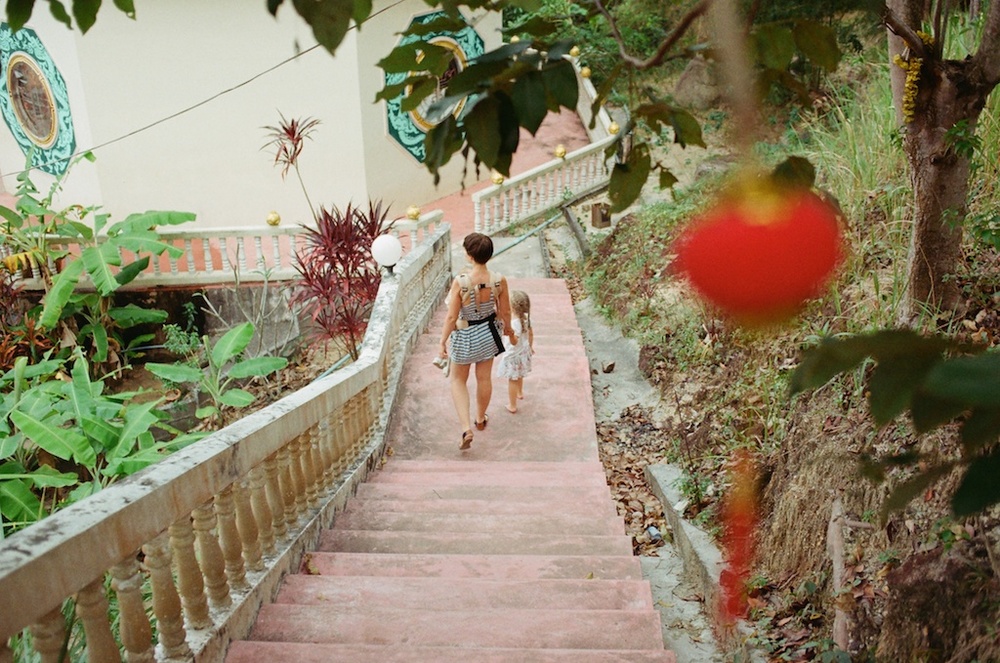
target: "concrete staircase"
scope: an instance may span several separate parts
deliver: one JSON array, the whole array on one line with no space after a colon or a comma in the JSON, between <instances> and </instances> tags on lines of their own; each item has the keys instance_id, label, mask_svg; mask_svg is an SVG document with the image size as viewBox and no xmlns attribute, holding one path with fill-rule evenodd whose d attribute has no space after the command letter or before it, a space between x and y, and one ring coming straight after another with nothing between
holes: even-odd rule
<instances>
[{"instance_id":1,"label":"concrete staircase","mask_svg":"<svg viewBox=\"0 0 1000 663\"><path fill-rule=\"evenodd\" d=\"M429 362L436 352L443 310L419 343L404 372L400 403L389 434L393 452L382 469L363 485L295 575L286 578L274 602L263 607L248 640L233 643L226 658L229 663L273 661L488 662L500 661L665 662L676 660L663 647L659 617L620 517L616 513L598 456L587 360L565 283L559 280L519 279L510 285L531 295L535 335L535 365L517 415L506 413L506 381L495 380L489 426L476 434L471 451L459 452L460 433L446 381Z\"/></svg>"}]
</instances>

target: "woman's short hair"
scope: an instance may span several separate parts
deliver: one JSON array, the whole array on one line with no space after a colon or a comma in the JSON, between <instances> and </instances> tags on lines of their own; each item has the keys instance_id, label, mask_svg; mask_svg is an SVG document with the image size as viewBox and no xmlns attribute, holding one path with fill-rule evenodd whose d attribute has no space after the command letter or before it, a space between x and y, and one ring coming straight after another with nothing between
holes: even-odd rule
<instances>
[{"instance_id":1,"label":"woman's short hair","mask_svg":"<svg viewBox=\"0 0 1000 663\"><path fill-rule=\"evenodd\" d=\"M493 242L489 236L479 233L473 232L466 236L463 242L463 246L468 255L478 264L485 264L493 256Z\"/></svg>"}]
</instances>

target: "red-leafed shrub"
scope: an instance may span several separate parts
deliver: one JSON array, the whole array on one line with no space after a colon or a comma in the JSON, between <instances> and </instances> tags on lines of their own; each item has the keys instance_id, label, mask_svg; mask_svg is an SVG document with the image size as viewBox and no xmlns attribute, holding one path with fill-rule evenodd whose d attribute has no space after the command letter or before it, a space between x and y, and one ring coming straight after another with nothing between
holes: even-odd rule
<instances>
[{"instance_id":1,"label":"red-leafed shrub","mask_svg":"<svg viewBox=\"0 0 1000 663\"><path fill-rule=\"evenodd\" d=\"M379 268L372 258L371 247L373 240L389 228L385 224L389 208L383 209L381 201L369 203L367 211L349 204L342 211L335 206L330 210L321 207L317 213L316 228L305 227L305 245L296 252L296 268L302 278L292 288L292 303L300 305L315 324L320 340L340 340L351 357L356 360L381 279Z\"/></svg>"}]
</instances>

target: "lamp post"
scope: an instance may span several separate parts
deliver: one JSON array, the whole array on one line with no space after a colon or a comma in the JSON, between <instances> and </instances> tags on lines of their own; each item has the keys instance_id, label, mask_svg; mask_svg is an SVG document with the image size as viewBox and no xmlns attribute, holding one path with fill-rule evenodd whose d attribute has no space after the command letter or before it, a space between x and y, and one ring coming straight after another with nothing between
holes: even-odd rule
<instances>
[{"instance_id":1,"label":"lamp post","mask_svg":"<svg viewBox=\"0 0 1000 663\"><path fill-rule=\"evenodd\" d=\"M400 259L402 252L402 247L398 238L390 234L381 234L373 242L371 248L372 256L378 265L387 269L388 274L393 274L393 269Z\"/></svg>"}]
</instances>

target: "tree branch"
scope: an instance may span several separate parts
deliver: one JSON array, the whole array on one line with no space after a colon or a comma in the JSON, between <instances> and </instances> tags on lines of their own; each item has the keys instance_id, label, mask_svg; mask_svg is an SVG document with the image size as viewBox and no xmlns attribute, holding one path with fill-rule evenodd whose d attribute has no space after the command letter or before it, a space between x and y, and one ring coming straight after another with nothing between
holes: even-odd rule
<instances>
[{"instance_id":1,"label":"tree branch","mask_svg":"<svg viewBox=\"0 0 1000 663\"><path fill-rule=\"evenodd\" d=\"M644 70L652 68L661 64L665 61L667 53L680 39L697 19L706 12L711 0L702 0L689 11L680 21L671 33L661 43L654 54L645 60L636 57L628 53L625 48L625 42L614 19L601 0L593 0L594 5L607 22L613 38L618 45L621 58L627 63L638 70Z\"/></svg>"},{"instance_id":2,"label":"tree branch","mask_svg":"<svg viewBox=\"0 0 1000 663\"><path fill-rule=\"evenodd\" d=\"M896 13L886 5L882 8L881 19L887 29L904 41L914 55L921 58L926 57L927 53L926 46L914 29L904 23Z\"/></svg>"}]
</instances>

